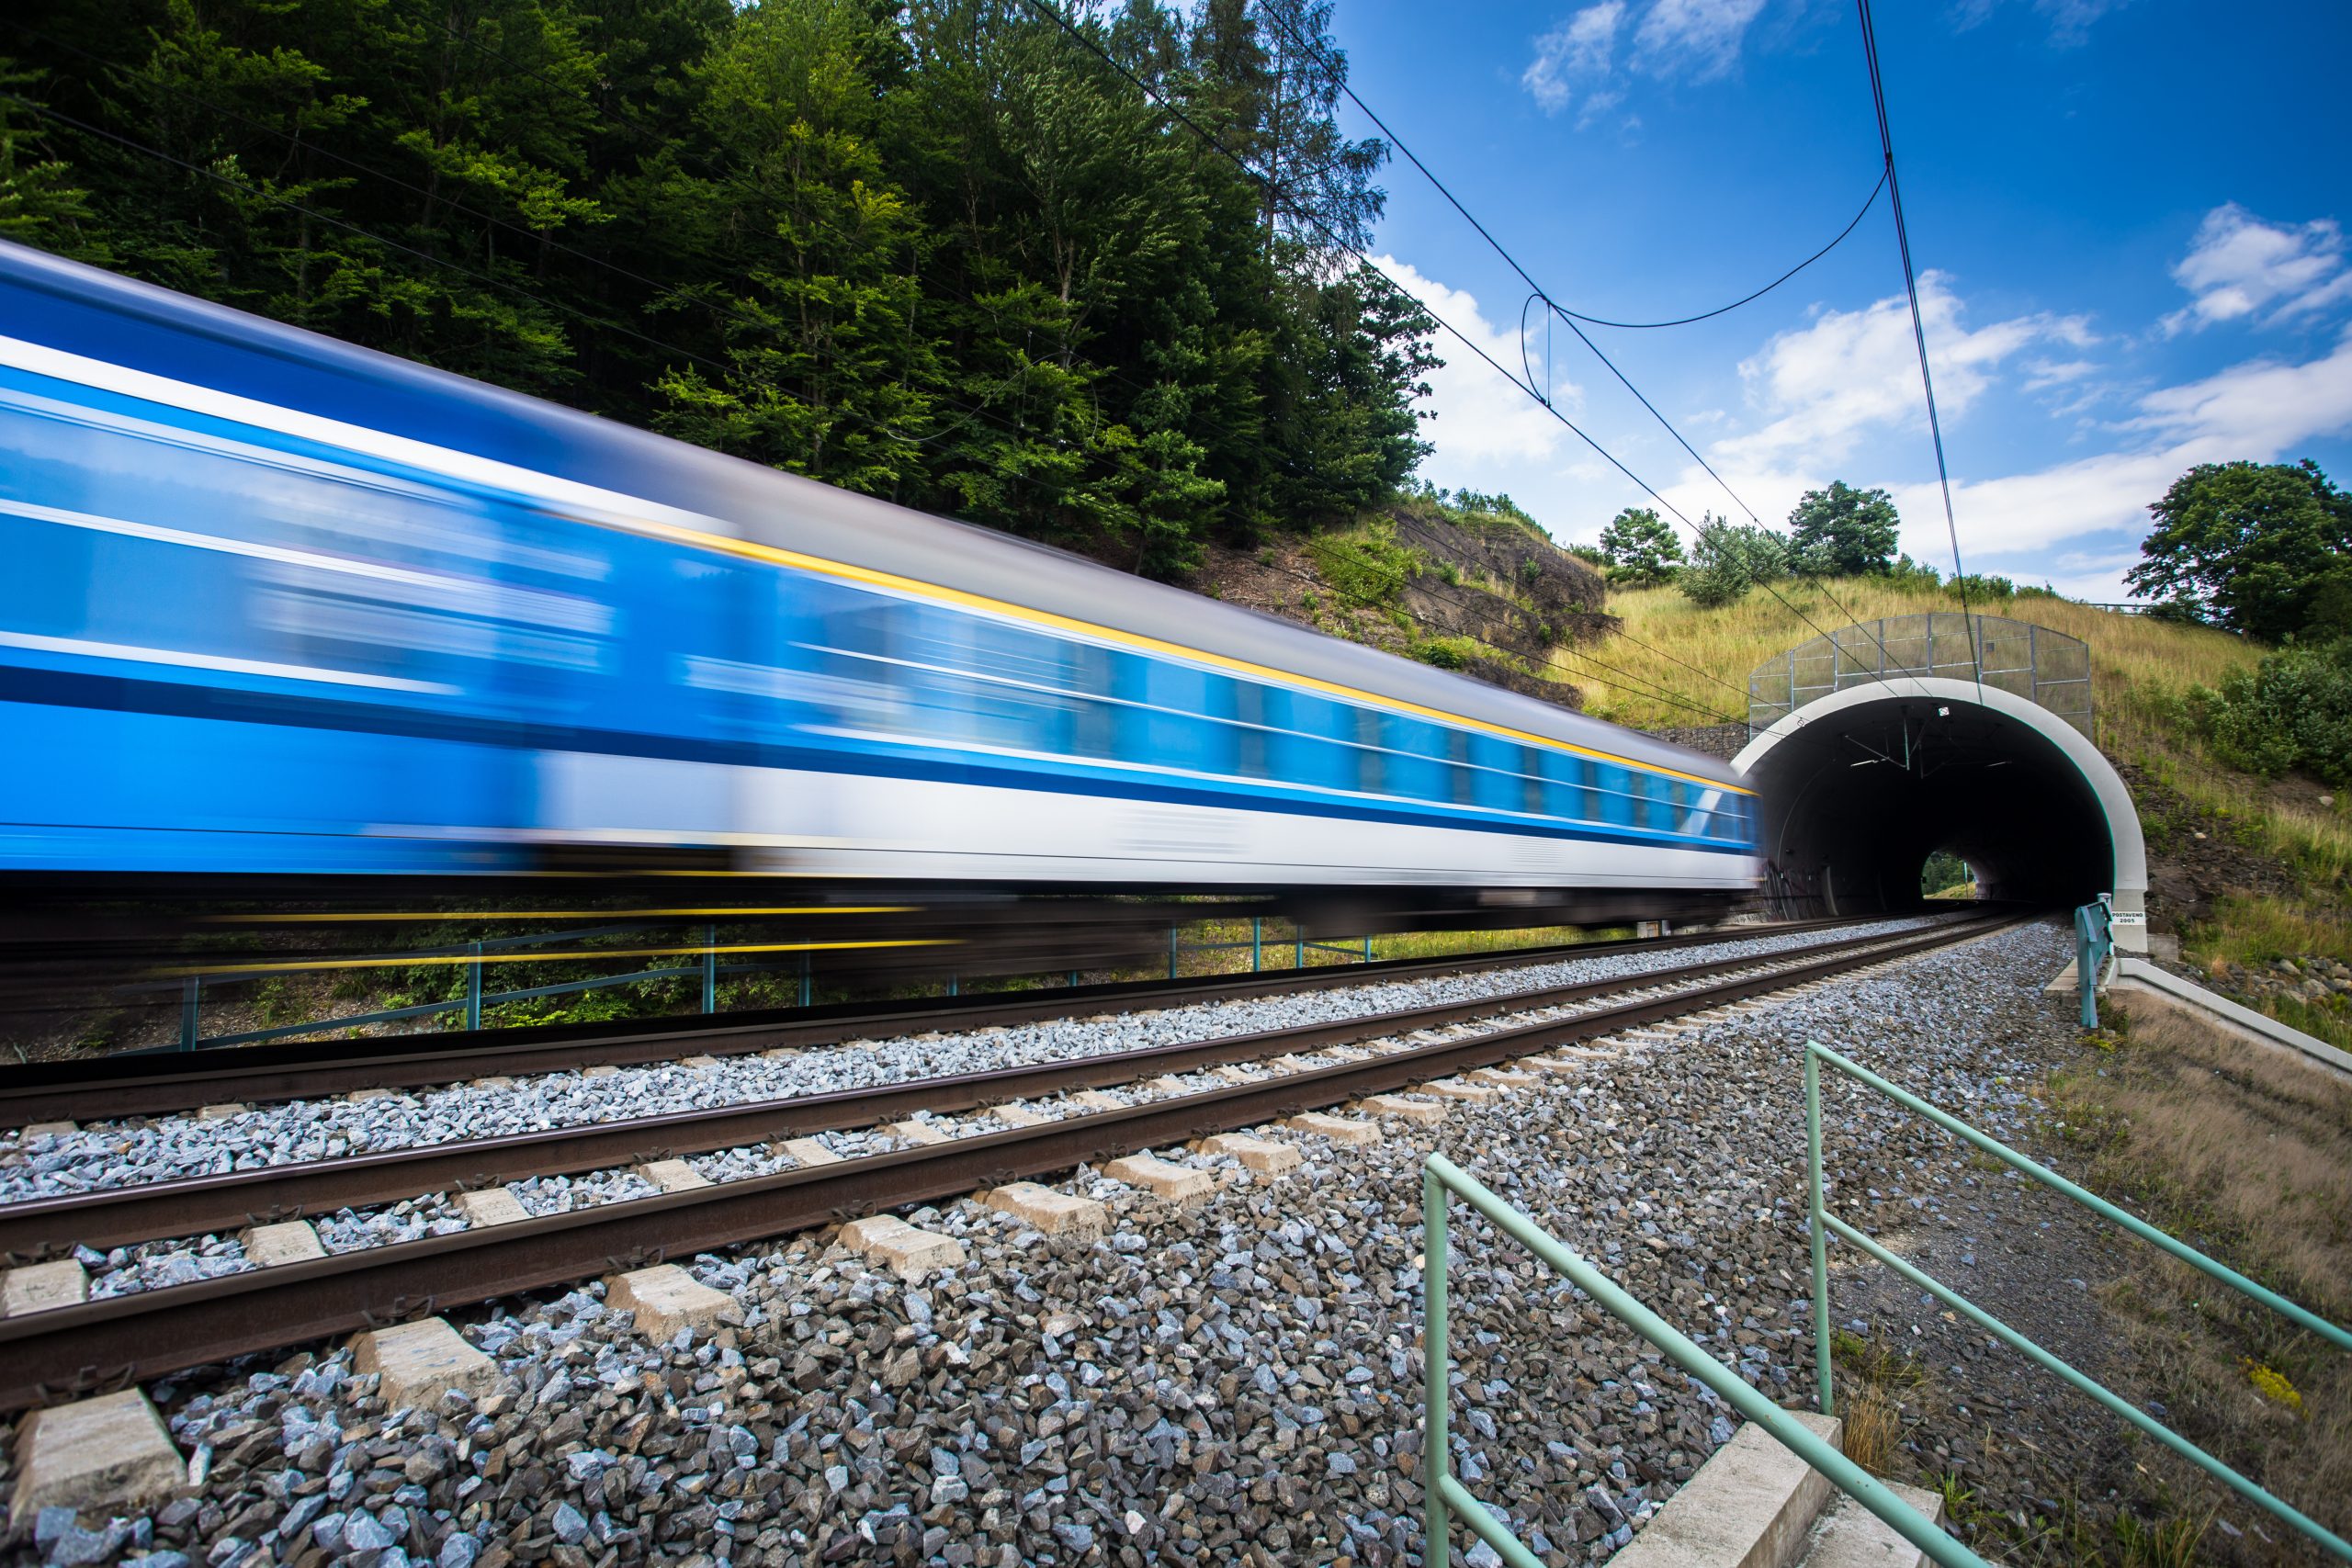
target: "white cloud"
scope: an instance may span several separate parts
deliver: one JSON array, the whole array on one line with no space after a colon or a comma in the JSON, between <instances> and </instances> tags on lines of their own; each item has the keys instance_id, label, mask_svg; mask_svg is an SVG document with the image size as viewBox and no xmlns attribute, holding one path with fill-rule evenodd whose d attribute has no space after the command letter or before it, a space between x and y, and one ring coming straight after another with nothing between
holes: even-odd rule
<instances>
[{"instance_id":1,"label":"white cloud","mask_svg":"<svg viewBox=\"0 0 2352 1568\"><path fill-rule=\"evenodd\" d=\"M1571 79L1590 80L1605 76L1609 68L1613 40L1625 6L1623 0L1605 0L1577 12L1535 39L1535 56L1521 74L1521 84L1546 114L1557 114L1567 107L1573 95Z\"/></svg>"},{"instance_id":2,"label":"white cloud","mask_svg":"<svg viewBox=\"0 0 2352 1568\"><path fill-rule=\"evenodd\" d=\"M1449 335L1441 333L1435 342L1446 363L1429 376L1436 418L1425 430L1444 460L1538 460L1552 455L1567 431L1549 412ZM1409 265L1385 254L1372 259L1383 273L1504 367L1520 366L1522 347L1516 331L1498 330L1484 315L1475 296L1425 276ZM1555 380L1550 389L1555 401L1571 409L1581 403L1582 390L1573 382ZM1539 386L1543 384L1544 363L1532 344L1526 357Z\"/></svg>"},{"instance_id":3,"label":"white cloud","mask_svg":"<svg viewBox=\"0 0 2352 1568\"><path fill-rule=\"evenodd\" d=\"M1657 78L1704 81L1728 73L1736 65L1749 28L1767 0L1650 0L1635 20L1633 0L1603 0L1577 10L1533 40L1534 53L1519 80L1544 114L1558 115L1576 103L1579 129L1623 103L1626 91L1611 78L1621 65ZM1621 62L1619 42L1629 32L1632 43Z\"/></svg>"},{"instance_id":4,"label":"white cloud","mask_svg":"<svg viewBox=\"0 0 2352 1568\"><path fill-rule=\"evenodd\" d=\"M1658 75L1689 73L1698 81L1725 74L1736 63L1748 28L1763 7L1764 0L1656 0L1636 32L1635 40L1646 69Z\"/></svg>"},{"instance_id":5,"label":"white cloud","mask_svg":"<svg viewBox=\"0 0 2352 1568\"><path fill-rule=\"evenodd\" d=\"M2318 220L2297 227L2269 224L2234 202L2207 213L2186 256L2173 270L2173 276L2194 296L2189 305L2162 320L2166 336L2268 311L2263 326L2352 297L2352 273L2345 265L2345 238L2335 220Z\"/></svg>"},{"instance_id":6,"label":"white cloud","mask_svg":"<svg viewBox=\"0 0 2352 1568\"><path fill-rule=\"evenodd\" d=\"M1733 464L1757 467L1792 457L1817 465L1844 459L1864 434L1881 427L1925 423L1924 403L1909 307L1904 296L1889 296L1858 311L1823 311L1811 324L1779 334L1739 367L1756 400L1774 417L1753 432L1715 443L1713 454ZM1930 271L1920 278L1920 304L1940 411L1949 416L1962 412L1986 389L2001 361L2037 343L2085 347L2096 342L2084 318L2034 314L1969 330L1962 324L1962 307L1942 276Z\"/></svg>"},{"instance_id":7,"label":"white cloud","mask_svg":"<svg viewBox=\"0 0 2352 1568\"><path fill-rule=\"evenodd\" d=\"M2078 47L2087 41L2090 26L2105 15L2123 8L2131 0L2034 0L2034 10L2050 24L2050 43L2058 48ZM1953 8L1957 29L1965 31L1987 20L1999 6L2000 0L1962 0Z\"/></svg>"},{"instance_id":8,"label":"white cloud","mask_svg":"<svg viewBox=\"0 0 2352 1568\"><path fill-rule=\"evenodd\" d=\"M2197 382L2160 389L2139 399L2137 414L2115 428L2149 443L2134 449L2100 454L2038 471L1984 480L1955 482L1952 495L1965 550L1991 555L2027 550L2106 530L2126 529L2134 539L2145 532L2148 507L2182 473L2198 463L2243 459L2268 461L2290 456L2306 442L2352 430L2352 333L2347 333L2326 355L2299 364L2265 359L2241 363ZM1945 547L1941 498L1934 482L1894 488L1905 523L1905 547L1915 553Z\"/></svg>"},{"instance_id":9,"label":"white cloud","mask_svg":"<svg viewBox=\"0 0 2352 1568\"><path fill-rule=\"evenodd\" d=\"M2034 391L2072 385L2101 368L2096 362L2084 359L2060 361L2045 358L2026 362L2028 375L2023 386L2027 391Z\"/></svg>"}]
</instances>

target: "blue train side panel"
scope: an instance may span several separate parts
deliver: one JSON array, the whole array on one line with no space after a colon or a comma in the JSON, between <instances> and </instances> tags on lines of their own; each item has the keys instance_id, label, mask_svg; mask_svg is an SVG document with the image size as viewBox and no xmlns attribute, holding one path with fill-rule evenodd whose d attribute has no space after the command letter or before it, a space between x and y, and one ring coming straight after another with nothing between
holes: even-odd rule
<instances>
[{"instance_id":1,"label":"blue train side panel","mask_svg":"<svg viewBox=\"0 0 2352 1568\"><path fill-rule=\"evenodd\" d=\"M726 520L663 521L662 493L691 501L693 486L628 468L569 414L275 328L240 339L234 316L0 246L0 315L40 339L0 338L0 547L17 569L0 582L0 731L27 765L0 770L0 871L503 873L527 870L565 844L707 850L888 875L1381 881L1575 880L1736 887L1750 874L1754 837L1746 795L1727 779L1539 737L1002 603L757 545Z\"/></svg>"}]
</instances>

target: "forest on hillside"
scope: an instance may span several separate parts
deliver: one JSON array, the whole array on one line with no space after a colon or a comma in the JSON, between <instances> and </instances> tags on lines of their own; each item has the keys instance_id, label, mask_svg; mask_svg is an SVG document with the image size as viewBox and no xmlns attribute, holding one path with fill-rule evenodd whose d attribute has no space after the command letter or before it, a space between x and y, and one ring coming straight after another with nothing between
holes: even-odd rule
<instances>
[{"instance_id":1,"label":"forest on hillside","mask_svg":"<svg viewBox=\"0 0 2352 1568\"><path fill-rule=\"evenodd\" d=\"M1382 208L1380 142L1346 139L1332 113L1346 70L1325 0L1201 0L1188 12L1141 0L1094 16L1032 0L51 0L0 17L0 235L341 338L873 494L1069 547L1155 576L1189 570L1207 539L1238 546L1344 520L1396 491L1424 452L1417 411L1433 323L1357 255Z\"/></svg>"}]
</instances>

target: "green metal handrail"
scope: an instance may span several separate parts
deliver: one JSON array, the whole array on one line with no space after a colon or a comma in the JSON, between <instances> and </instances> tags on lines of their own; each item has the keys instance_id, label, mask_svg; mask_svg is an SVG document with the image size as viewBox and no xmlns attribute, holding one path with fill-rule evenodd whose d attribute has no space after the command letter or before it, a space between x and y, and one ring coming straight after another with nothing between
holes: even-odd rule
<instances>
[{"instance_id":1,"label":"green metal handrail","mask_svg":"<svg viewBox=\"0 0 2352 1568\"><path fill-rule=\"evenodd\" d=\"M2352 1545L1892 1252L1826 1210L1821 1119L1820 1065L1825 1064L1919 1114L2009 1167L2062 1194L2343 1348L2352 1349L2352 1333L2293 1303L2098 1197L1826 1046L1808 1041L1805 1050L1804 1077L1806 1092L1813 1286L1820 1410L1834 1414L1826 1242L1834 1232L2014 1348L2346 1561L2352 1561ZM2093 988L2088 969L2085 970L2085 992Z\"/></svg>"},{"instance_id":2,"label":"green metal handrail","mask_svg":"<svg viewBox=\"0 0 2352 1568\"><path fill-rule=\"evenodd\" d=\"M2080 1021L2085 1030L2098 1028L2097 999L2099 972L2108 965L2115 952L2112 932L2111 895L2102 894L2095 902L2076 908L2074 917L2076 938L2076 974L2080 994Z\"/></svg>"},{"instance_id":3,"label":"green metal handrail","mask_svg":"<svg viewBox=\"0 0 2352 1568\"><path fill-rule=\"evenodd\" d=\"M1425 1568L1447 1568L1451 1514L1456 1514L1513 1568L1542 1568L1541 1561L1453 1475L1447 1431L1450 1359L1447 1339L1448 1192L1457 1195L1665 1354L1670 1359L1945 1568L1986 1568L1982 1559L1894 1495L1893 1492L1604 1276L1597 1269L1441 1155L1428 1156L1423 1175L1425 1305Z\"/></svg>"}]
</instances>

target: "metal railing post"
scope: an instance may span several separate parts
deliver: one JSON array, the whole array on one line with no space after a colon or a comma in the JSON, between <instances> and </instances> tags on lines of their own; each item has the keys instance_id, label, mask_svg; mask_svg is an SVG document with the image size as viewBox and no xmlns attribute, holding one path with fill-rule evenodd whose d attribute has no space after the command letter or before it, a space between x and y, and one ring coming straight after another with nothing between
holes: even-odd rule
<instances>
[{"instance_id":1,"label":"metal railing post","mask_svg":"<svg viewBox=\"0 0 2352 1568\"><path fill-rule=\"evenodd\" d=\"M702 1013L715 1014L718 975L718 959L715 924L706 926L702 970Z\"/></svg>"},{"instance_id":2,"label":"metal railing post","mask_svg":"<svg viewBox=\"0 0 2352 1568\"><path fill-rule=\"evenodd\" d=\"M1819 1414L1833 1416L1831 1326L1828 1309L1825 1188L1821 1128L1821 1089L1818 1059L1808 1052L1804 1060L1810 1200L1809 1209L1813 1302Z\"/></svg>"},{"instance_id":3,"label":"metal railing post","mask_svg":"<svg viewBox=\"0 0 2352 1568\"><path fill-rule=\"evenodd\" d=\"M1362 940L1363 961L1368 964L1373 961L1373 938L1367 933Z\"/></svg>"},{"instance_id":4,"label":"metal railing post","mask_svg":"<svg viewBox=\"0 0 2352 1568\"><path fill-rule=\"evenodd\" d=\"M2352 1562L2351 1544L1984 1310L1846 1222L1825 1216L1816 1222L1849 1244L2097 1403L2345 1561ZM2352 1331L2322 1318L2071 1181L1817 1042L1806 1042L1809 1077L1821 1062L1935 1124L2009 1168L2249 1297L2341 1348L2352 1350ZM2079 929L2087 936L2091 922L2084 919Z\"/></svg>"},{"instance_id":5,"label":"metal railing post","mask_svg":"<svg viewBox=\"0 0 2352 1568\"><path fill-rule=\"evenodd\" d=\"M1443 1483L1451 1472L1448 1432L1449 1368L1447 1314L1447 1192L1437 1171L1424 1168L1423 1179L1425 1333L1423 1345L1425 1379L1424 1453L1425 1515L1423 1561L1426 1568L1448 1568L1450 1522Z\"/></svg>"},{"instance_id":6,"label":"metal railing post","mask_svg":"<svg viewBox=\"0 0 2352 1568\"><path fill-rule=\"evenodd\" d=\"M1306 944L1302 930L1295 926L1295 968L1303 969L1306 966Z\"/></svg>"},{"instance_id":7,"label":"metal railing post","mask_svg":"<svg viewBox=\"0 0 2352 1568\"><path fill-rule=\"evenodd\" d=\"M198 1024L201 977L190 975L186 980L183 997L180 1049L189 1052L197 1049L199 1037Z\"/></svg>"},{"instance_id":8,"label":"metal railing post","mask_svg":"<svg viewBox=\"0 0 2352 1568\"><path fill-rule=\"evenodd\" d=\"M1251 927L1252 974L1262 972L1262 917L1252 917Z\"/></svg>"},{"instance_id":9,"label":"metal railing post","mask_svg":"<svg viewBox=\"0 0 2352 1568\"><path fill-rule=\"evenodd\" d=\"M805 950L800 955L800 969L798 980L798 1006L805 1008L813 1005L813 969L812 955Z\"/></svg>"},{"instance_id":10,"label":"metal railing post","mask_svg":"<svg viewBox=\"0 0 2352 1568\"><path fill-rule=\"evenodd\" d=\"M1178 977L1179 964L1179 928L1171 925L1169 938L1168 977L1172 980Z\"/></svg>"},{"instance_id":11,"label":"metal railing post","mask_svg":"<svg viewBox=\"0 0 2352 1568\"><path fill-rule=\"evenodd\" d=\"M482 1026L483 967L481 961L483 943L477 940L471 944L472 961L468 966L468 983L466 1014L466 1027L470 1031L479 1031Z\"/></svg>"}]
</instances>

